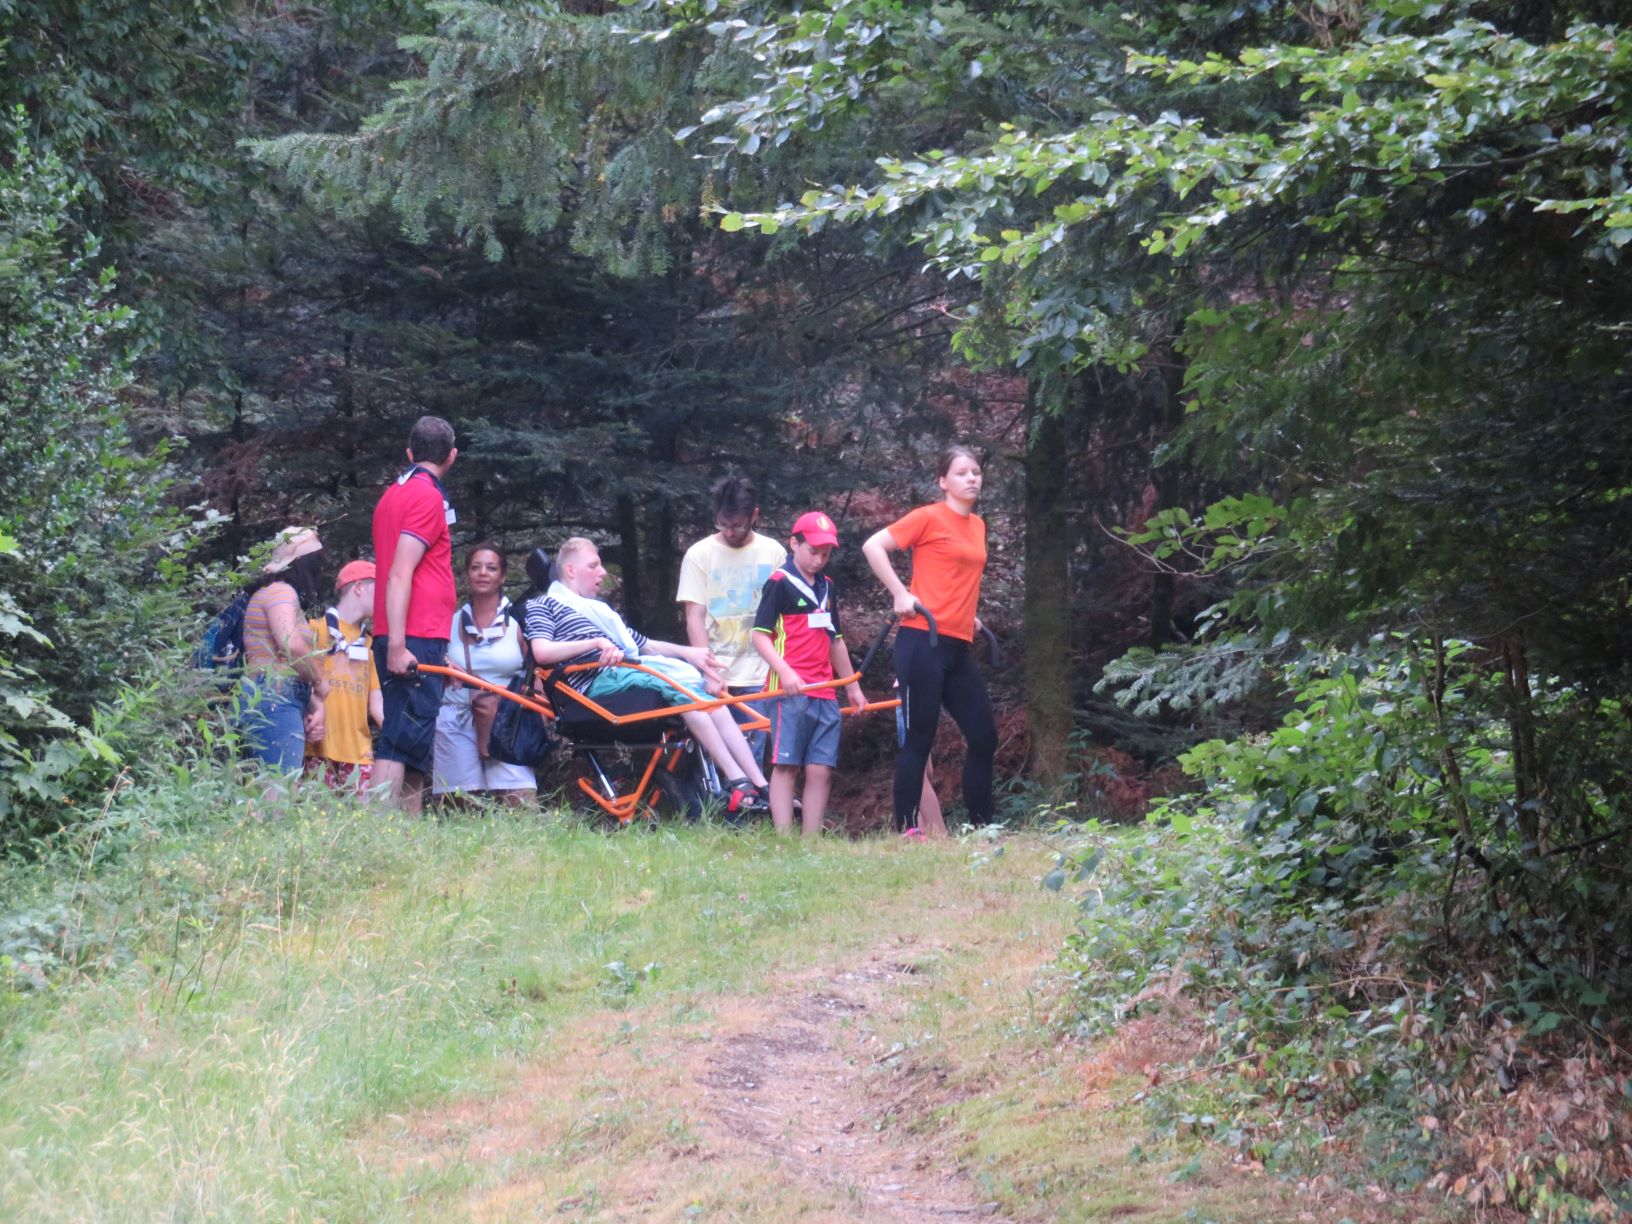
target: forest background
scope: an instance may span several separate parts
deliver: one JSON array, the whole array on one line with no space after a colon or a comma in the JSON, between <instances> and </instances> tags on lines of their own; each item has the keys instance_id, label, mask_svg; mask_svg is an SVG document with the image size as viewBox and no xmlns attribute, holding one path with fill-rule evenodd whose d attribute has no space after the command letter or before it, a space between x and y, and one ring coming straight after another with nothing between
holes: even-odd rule
<instances>
[{"instance_id":1,"label":"forest background","mask_svg":"<svg viewBox=\"0 0 1632 1224\"><path fill-rule=\"evenodd\" d=\"M365 550L369 513L415 415L447 415L462 436L451 484L462 543L490 537L520 549L582 531L606 541L632 621L673 634L678 553L710 528L707 486L729 469L757 479L770 529L823 504L852 543L923 497L941 443L969 440L988 453L988 619L1009 644L1011 816L1128 818L1158 791L1151 826L1211 857L1209 871L1167 874L1097 903L1163 916L1118 951L1085 919L1084 963L1125 959L1116 1018L1146 985L1175 975L1221 1008L1219 1053L1340 1111L1416 1109L1425 1089L1497 1103L1543 1066L1621 1095L1628 966L1632 606L1627 162L1632 50L1610 0L899 3L278 4L0 1L0 402L0 834L11 854L38 858L213 744L183 658L238 560L289 520L319 523L332 557ZM1626 1188L1625 1135L1596 1115L1563 1162L1469 1161L1461 1193L1598 1211ZM1103 850L1064 861L1052 886L1090 882ZM859 612L870 588L852 549L837 570Z\"/></svg>"}]
</instances>

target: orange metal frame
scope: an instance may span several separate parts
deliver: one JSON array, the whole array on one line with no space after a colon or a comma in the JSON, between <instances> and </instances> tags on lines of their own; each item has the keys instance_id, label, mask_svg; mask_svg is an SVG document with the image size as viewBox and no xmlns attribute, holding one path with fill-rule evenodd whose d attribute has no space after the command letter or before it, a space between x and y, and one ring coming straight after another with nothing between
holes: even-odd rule
<instances>
[{"instance_id":1,"label":"orange metal frame","mask_svg":"<svg viewBox=\"0 0 1632 1224\"><path fill-rule=\"evenodd\" d=\"M612 726L624 726L674 717L692 711L708 712L731 706L778 700L798 694L771 691L702 699L664 673L636 662L624 662L608 665L633 669L656 677L693 700L683 704L628 714L617 715L569 685L556 685L553 692L566 695ZM660 760L665 770L672 773L680 760L681 748L666 730L654 747L634 790L624 796L603 797L586 777L577 778L578 788L603 810L625 825L633 820L655 785L654 779ZM454 667L420 663L417 670L441 676L500 695L550 719L558 718L556 710L546 702L535 701ZM842 714L853 715L899 707L900 699L843 707ZM859 674L804 687L803 693L841 688L860 680ZM770 722L763 714L754 713L752 721L741 724L744 731L768 730ZM565 674L599 669L603 665L587 662L562 669Z\"/></svg>"}]
</instances>

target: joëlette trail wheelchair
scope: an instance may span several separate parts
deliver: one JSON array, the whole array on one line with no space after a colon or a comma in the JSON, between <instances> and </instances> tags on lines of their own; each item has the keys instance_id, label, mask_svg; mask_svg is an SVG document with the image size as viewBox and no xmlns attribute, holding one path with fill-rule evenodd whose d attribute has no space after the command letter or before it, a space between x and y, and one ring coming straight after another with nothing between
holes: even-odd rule
<instances>
[{"instance_id":1,"label":"jo\u00eblette trail wheelchair","mask_svg":"<svg viewBox=\"0 0 1632 1224\"><path fill-rule=\"evenodd\" d=\"M713 762L688 733L680 714L780 700L788 694L770 692L701 699L665 674L635 661L609 665L636 669L659 678L687 699L683 704L668 704L662 695L645 688L594 699L569 685L565 677L601 666L591 663L537 668L537 691L531 697L448 666L420 665L421 670L498 694L548 719L560 742L582 765L575 785L601 810L626 825L644 814L694 820L701 818L723 789ZM840 707L846 716L898 707L899 700L887 700L860 707ZM768 730L770 723L764 715L750 709L748 720L739 720L744 731ZM841 688L860 679L858 674L806 687L805 692Z\"/></svg>"}]
</instances>

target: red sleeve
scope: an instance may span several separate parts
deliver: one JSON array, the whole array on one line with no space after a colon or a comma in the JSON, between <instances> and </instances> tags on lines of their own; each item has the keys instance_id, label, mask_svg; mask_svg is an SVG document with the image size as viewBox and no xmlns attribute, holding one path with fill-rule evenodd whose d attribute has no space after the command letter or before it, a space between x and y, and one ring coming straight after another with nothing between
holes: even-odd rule
<instances>
[{"instance_id":1,"label":"red sleeve","mask_svg":"<svg viewBox=\"0 0 1632 1224\"><path fill-rule=\"evenodd\" d=\"M921 542L932 519L932 506L921 506L905 515L887 528L899 548L911 549Z\"/></svg>"},{"instance_id":2,"label":"red sleeve","mask_svg":"<svg viewBox=\"0 0 1632 1224\"><path fill-rule=\"evenodd\" d=\"M429 546L445 527L446 519L443 500L429 480L416 476L407 483L412 495L403 509L400 525L400 532L411 534Z\"/></svg>"}]
</instances>

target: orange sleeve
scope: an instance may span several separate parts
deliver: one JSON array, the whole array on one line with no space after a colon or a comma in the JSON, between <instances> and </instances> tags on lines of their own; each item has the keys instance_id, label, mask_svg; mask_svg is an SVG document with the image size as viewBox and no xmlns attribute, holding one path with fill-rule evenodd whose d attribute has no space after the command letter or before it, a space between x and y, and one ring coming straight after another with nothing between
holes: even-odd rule
<instances>
[{"instance_id":1,"label":"orange sleeve","mask_svg":"<svg viewBox=\"0 0 1632 1224\"><path fill-rule=\"evenodd\" d=\"M935 505L921 509L922 518L910 525L916 536L912 554L912 580L908 587L914 598L935 616L940 634L952 638L971 641L985 559L984 521L974 514L963 520ZM927 621L916 613L900 620L904 627L927 629Z\"/></svg>"},{"instance_id":2,"label":"orange sleeve","mask_svg":"<svg viewBox=\"0 0 1632 1224\"><path fill-rule=\"evenodd\" d=\"M919 506L888 526L888 530L899 548L908 549L915 547L923 538L926 528L931 520L932 506Z\"/></svg>"}]
</instances>

